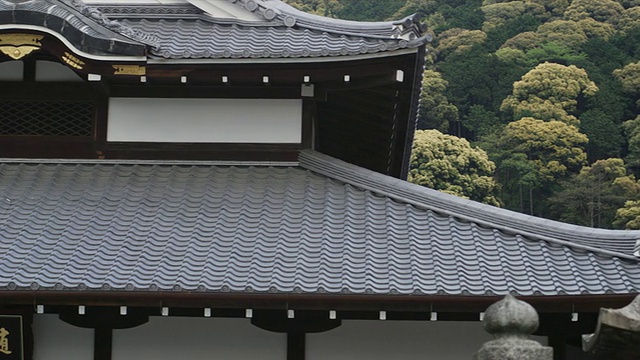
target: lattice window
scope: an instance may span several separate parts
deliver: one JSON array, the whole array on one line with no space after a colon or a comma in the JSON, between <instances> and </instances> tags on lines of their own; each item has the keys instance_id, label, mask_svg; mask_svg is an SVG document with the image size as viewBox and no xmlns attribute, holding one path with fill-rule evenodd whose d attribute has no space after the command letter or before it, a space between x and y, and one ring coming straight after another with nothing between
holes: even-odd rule
<instances>
[{"instance_id":1,"label":"lattice window","mask_svg":"<svg viewBox=\"0 0 640 360\"><path fill-rule=\"evenodd\" d=\"M5 100L0 102L0 136L52 136L75 137L91 137L93 132L93 119L95 112L95 103L88 101L71 102L63 101L23 101Z\"/></svg>"}]
</instances>

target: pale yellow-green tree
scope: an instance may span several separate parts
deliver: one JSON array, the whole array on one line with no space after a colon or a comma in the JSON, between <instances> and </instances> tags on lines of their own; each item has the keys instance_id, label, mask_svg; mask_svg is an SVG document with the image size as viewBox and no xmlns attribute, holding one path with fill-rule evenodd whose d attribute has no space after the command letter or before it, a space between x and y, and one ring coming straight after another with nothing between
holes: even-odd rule
<instances>
[{"instance_id":1,"label":"pale yellow-green tree","mask_svg":"<svg viewBox=\"0 0 640 360\"><path fill-rule=\"evenodd\" d=\"M537 30L537 33L542 37L543 41L551 42L571 48L575 48L588 40L588 36L578 22L569 20L556 20L540 25Z\"/></svg>"},{"instance_id":2,"label":"pale yellow-green tree","mask_svg":"<svg viewBox=\"0 0 640 360\"><path fill-rule=\"evenodd\" d=\"M564 17L569 20L579 21L590 17L598 21L616 23L620 18L625 8L618 2L613 0L573 0L564 13Z\"/></svg>"},{"instance_id":3,"label":"pale yellow-green tree","mask_svg":"<svg viewBox=\"0 0 640 360\"><path fill-rule=\"evenodd\" d=\"M614 224L621 228L638 230L640 227L640 182L636 179L634 175L629 175L616 179L615 184L624 190L627 200L622 207L617 210ZM640 120L640 115L637 120Z\"/></svg>"},{"instance_id":4,"label":"pale yellow-green tree","mask_svg":"<svg viewBox=\"0 0 640 360\"><path fill-rule=\"evenodd\" d=\"M547 62L540 64L523 76L520 81L514 82L512 95L508 96L501 105L501 110L511 115L515 121L523 117L532 117L537 119L562 121L569 124L577 124L577 119L572 114L576 109L580 98L594 95L598 89L594 82L589 79L586 71L573 65L567 66L559 64Z\"/></svg>"},{"instance_id":5,"label":"pale yellow-green tree","mask_svg":"<svg viewBox=\"0 0 640 360\"><path fill-rule=\"evenodd\" d=\"M508 47L502 47L494 53L497 58L506 63L514 64L523 65L523 66L529 63L529 60L525 52L525 51L519 49Z\"/></svg>"},{"instance_id":6,"label":"pale yellow-green tree","mask_svg":"<svg viewBox=\"0 0 640 360\"><path fill-rule=\"evenodd\" d=\"M409 181L424 186L458 196L494 205L500 205L496 195L498 186L492 176L495 170L495 164L490 161L485 151L479 148L471 146L467 140L450 135L444 134L436 130L416 130L411 159L411 169L409 175Z\"/></svg>"},{"instance_id":7,"label":"pale yellow-green tree","mask_svg":"<svg viewBox=\"0 0 640 360\"><path fill-rule=\"evenodd\" d=\"M449 102L445 95L448 84L438 71L426 69L423 74L422 89L420 99L420 106L418 114L418 129L437 129L443 131L448 131L449 124L458 120L458 111L457 107Z\"/></svg>"},{"instance_id":8,"label":"pale yellow-green tree","mask_svg":"<svg viewBox=\"0 0 640 360\"><path fill-rule=\"evenodd\" d=\"M616 28L611 24L597 21L591 18L587 18L577 22L579 26L583 31L585 35L589 38L599 38L607 40L616 33Z\"/></svg>"},{"instance_id":9,"label":"pale yellow-green tree","mask_svg":"<svg viewBox=\"0 0 640 360\"><path fill-rule=\"evenodd\" d=\"M526 155L527 161L531 162L541 177L542 182L552 182L567 175L572 172L576 172L586 163L587 157L584 149L589 139L574 126L558 121L545 121L528 117L509 123L505 128L502 140L502 145L509 149L513 153L521 153Z\"/></svg>"},{"instance_id":10,"label":"pale yellow-green tree","mask_svg":"<svg viewBox=\"0 0 640 360\"><path fill-rule=\"evenodd\" d=\"M640 93L640 61L636 62L625 65L622 69L616 69L613 73L614 76L619 79L622 84L623 90L630 93Z\"/></svg>"},{"instance_id":11,"label":"pale yellow-green tree","mask_svg":"<svg viewBox=\"0 0 640 360\"><path fill-rule=\"evenodd\" d=\"M520 33L509 39L502 45L502 48L512 48L524 51L530 50L537 47L545 40L543 36L536 32L529 31Z\"/></svg>"},{"instance_id":12,"label":"pale yellow-green tree","mask_svg":"<svg viewBox=\"0 0 640 360\"><path fill-rule=\"evenodd\" d=\"M623 207L617 210L616 215L616 219L614 223L618 226L630 230L636 230L640 229L640 200L630 200L626 201Z\"/></svg>"},{"instance_id":13,"label":"pale yellow-green tree","mask_svg":"<svg viewBox=\"0 0 640 360\"><path fill-rule=\"evenodd\" d=\"M550 15L554 17L558 17L563 15L567 7L569 6L570 2L569 0L533 0L531 1L541 5L545 7L545 9Z\"/></svg>"},{"instance_id":14,"label":"pale yellow-green tree","mask_svg":"<svg viewBox=\"0 0 640 360\"><path fill-rule=\"evenodd\" d=\"M481 8L485 16L485 21L483 25L483 29L486 33L498 26L502 25L509 21L514 20L526 14L531 16L544 18L547 13L544 6L531 1L510 1L508 2L502 2L484 5Z\"/></svg>"},{"instance_id":15,"label":"pale yellow-green tree","mask_svg":"<svg viewBox=\"0 0 640 360\"><path fill-rule=\"evenodd\" d=\"M632 29L632 28L637 27L640 22L640 0L637 0L639 4L629 8L624 11L617 25L618 30L625 32Z\"/></svg>"},{"instance_id":16,"label":"pale yellow-green tree","mask_svg":"<svg viewBox=\"0 0 640 360\"><path fill-rule=\"evenodd\" d=\"M587 156L584 149L588 141L587 137L578 131L577 127L558 121L547 121L526 117L510 123L493 139L486 145L491 147L498 168L496 177L503 190L501 196L507 208L540 216L548 214L548 210L543 204L543 200L553 193L553 185L573 174L577 173L582 166L586 164Z\"/></svg>"},{"instance_id":17,"label":"pale yellow-green tree","mask_svg":"<svg viewBox=\"0 0 640 360\"><path fill-rule=\"evenodd\" d=\"M437 39L438 46L435 49L440 57L444 57L451 53L459 53L469 49L475 45L481 44L485 41L487 37L486 33L480 30L470 30L458 28L454 28L445 31L440 34Z\"/></svg>"}]
</instances>

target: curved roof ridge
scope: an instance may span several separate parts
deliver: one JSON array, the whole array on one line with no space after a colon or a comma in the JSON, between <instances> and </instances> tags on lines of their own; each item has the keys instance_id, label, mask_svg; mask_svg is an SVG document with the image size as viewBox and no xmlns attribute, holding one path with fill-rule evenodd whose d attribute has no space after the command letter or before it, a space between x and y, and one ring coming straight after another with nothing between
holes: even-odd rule
<instances>
[{"instance_id":1,"label":"curved roof ridge","mask_svg":"<svg viewBox=\"0 0 640 360\"><path fill-rule=\"evenodd\" d=\"M307 13L279 0L227 0L245 7L249 11L260 11L266 19L272 21L278 19L284 22L286 26L291 27L295 25L313 30L331 32L364 37L378 37L395 38L409 40L418 40L422 43L430 42L430 37L422 35L426 30L420 22L419 17L415 14L406 17L397 21L388 21L366 22L331 18Z\"/></svg>"},{"instance_id":2,"label":"curved roof ridge","mask_svg":"<svg viewBox=\"0 0 640 360\"><path fill-rule=\"evenodd\" d=\"M146 46L156 46L158 41L151 36L108 19L96 8L89 6L78 0L47 0L14 2L1 0L0 5L0 17L5 19L5 25L24 25L39 28L45 28L68 38L77 39L78 44L73 44L79 49L87 49L86 39L93 39L93 45L96 53L109 53L133 55L144 55ZM52 21L52 18L57 18L57 21Z\"/></svg>"},{"instance_id":3,"label":"curved roof ridge","mask_svg":"<svg viewBox=\"0 0 640 360\"><path fill-rule=\"evenodd\" d=\"M159 43L158 39L153 36L111 20L106 17L100 10L95 7L86 4L80 0L59 0L59 2L64 3L78 12L83 15L85 19L95 23L100 26L108 30L126 38L132 40L157 48Z\"/></svg>"},{"instance_id":4,"label":"curved roof ridge","mask_svg":"<svg viewBox=\"0 0 640 360\"><path fill-rule=\"evenodd\" d=\"M594 252L609 256L614 256L636 261L640 260L640 231L599 229L570 224L519 213L451 195L368 170L311 150L302 150L299 159L301 167L344 182L420 207L428 209L506 232L518 234L528 237Z\"/></svg>"}]
</instances>

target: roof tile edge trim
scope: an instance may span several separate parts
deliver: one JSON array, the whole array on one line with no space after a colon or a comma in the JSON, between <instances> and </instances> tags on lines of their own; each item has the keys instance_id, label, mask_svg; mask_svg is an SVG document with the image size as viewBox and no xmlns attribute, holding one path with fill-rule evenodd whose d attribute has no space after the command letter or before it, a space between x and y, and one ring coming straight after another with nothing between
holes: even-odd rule
<instances>
[{"instance_id":1,"label":"roof tile edge trim","mask_svg":"<svg viewBox=\"0 0 640 360\"><path fill-rule=\"evenodd\" d=\"M299 157L300 167L357 186L388 197L420 207L507 232L518 233L529 238L546 241L589 251L603 255L617 257L634 261L640 261L640 254L632 252L626 253L607 249L596 245L584 245L585 239L596 243L604 238L629 241L636 240L636 248L640 248L640 231L596 229L536 217L519 213L451 195L368 170L311 150L302 150Z\"/></svg>"}]
</instances>

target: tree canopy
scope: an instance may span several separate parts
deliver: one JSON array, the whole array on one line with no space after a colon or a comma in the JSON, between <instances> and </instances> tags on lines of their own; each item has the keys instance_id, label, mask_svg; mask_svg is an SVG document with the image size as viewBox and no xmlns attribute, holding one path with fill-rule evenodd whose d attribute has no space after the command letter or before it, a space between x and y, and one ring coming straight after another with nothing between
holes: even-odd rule
<instances>
[{"instance_id":1,"label":"tree canopy","mask_svg":"<svg viewBox=\"0 0 640 360\"><path fill-rule=\"evenodd\" d=\"M495 166L495 171L481 175L493 179L495 186L490 194L464 193L459 189L469 189L466 182L446 171L454 161L450 159L438 166L424 167L434 174L411 175L424 179L426 185L477 200L500 204L510 209L591 226L640 228L640 150L640 0L392 0L382 1L360 0L284 0L314 13L354 20L396 20L417 12L434 35L434 40L428 47L418 118L418 129L439 129L442 136L449 135L468 140L470 149L482 149ZM593 186L600 202L594 201L588 187ZM432 132L430 141L442 141ZM416 149L420 146L420 136L416 136ZM608 177L611 173L617 174L615 180Z\"/></svg>"},{"instance_id":2,"label":"tree canopy","mask_svg":"<svg viewBox=\"0 0 640 360\"><path fill-rule=\"evenodd\" d=\"M411 159L411 167L409 178L411 182L455 195L494 205L500 204L496 197L497 185L492 176L496 165L490 161L485 151L476 147L472 147L467 140L450 135L444 134L436 130L417 130L415 137Z\"/></svg>"}]
</instances>

